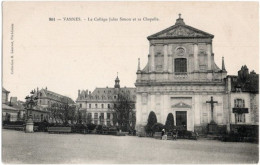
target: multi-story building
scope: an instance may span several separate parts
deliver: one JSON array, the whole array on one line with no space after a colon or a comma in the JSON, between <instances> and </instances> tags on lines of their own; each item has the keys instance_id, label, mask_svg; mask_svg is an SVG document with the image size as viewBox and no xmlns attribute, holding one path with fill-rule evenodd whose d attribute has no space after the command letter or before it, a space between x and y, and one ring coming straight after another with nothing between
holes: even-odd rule
<instances>
[{"instance_id":1,"label":"multi-story building","mask_svg":"<svg viewBox=\"0 0 260 165\"><path fill-rule=\"evenodd\" d=\"M230 124L233 125L259 125L259 75L254 72L249 73L249 72L246 66L243 66L239 72L238 71L238 76L227 76L226 83L226 87L228 96L229 108L229 112Z\"/></svg>"},{"instance_id":2,"label":"multi-story building","mask_svg":"<svg viewBox=\"0 0 260 165\"><path fill-rule=\"evenodd\" d=\"M36 93L35 91L35 95L38 95L38 105L43 107L46 108L51 107L52 104L55 103L62 105L63 104L74 104L75 102L70 98L66 96L61 95L52 91L48 90L46 86L45 90L43 87L40 91L37 87Z\"/></svg>"},{"instance_id":3,"label":"multi-story building","mask_svg":"<svg viewBox=\"0 0 260 165\"><path fill-rule=\"evenodd\" d=\"M9 101L9 99L8 96L10 92L11 91L8 91L4 88L2 88L2 121L12 121L23 120L24 118L25 108L24 110L23 102L17 100L17 97L11 97Z\"/></svg>"},{"instance_id":4,"label":"multi-story building","mask_svg":"<svg viewBox=\"0 0 260 165\"><path fill-rule=\"evenodd\" d=\"M213 35L189 26L184 23L183 19L179 16L174 25L148 37L150 46L147 65L141 70L139 61L136 84L137 92L136 110L137 114L137 132L143 132L150 112L154 111L157 117L157 121L164 124L169 113L172 113L174 117L174 123L176 127L201 133L213 133L217 130L225 130L230 131L230 125L234 123L258 124L258 89L249 91L244 87L241 92L234 91L234 86L233 82L236 78L231 76L227 77L227 73L224 63L224 59L222 56L222 66L221 70L215 63L214 58L215 55L212 48L213 40ZM255 73L250 76L259 78Z\"/></svg>"},{"instance_id":5,"label":"multi-story building","mask_svg":"<svg viewBox=\"0 0 260 165\"><path fill-rule=\"evenodd\" d=\"M215 64L212 46L214 36L210 34L192 27L185 24L182 18L179 16L174 25L148 37L150 48L148 58L148 63L141 71L140 66L137 72L137 78L136 82L137 92L137 101L136 105L137 113L137 130L141 132L147 121L150 111L155 111L158 122L165 124L167 115L171 112L174 116L174 124L178 127L182 127L188 130L200 132L205 129L209 123L213 121L219 125L226 125L227 121L225 117L228 111L225 101L225 84L224 79L227 74L224 65L224 58L222 70ZM214 111L210 110L213 104ZM211 99L213 103L210 104Z\"/></svg>"},{"instance_id":6,"label":"multi-story building","mask_svg":"<svg viewBox=\"0 0 260 165\"><path fill-rule=\"evenodd\" d=\"M114 113L114 106L117 106L116 105L118 94L123 92L129 94L131 100L134 107L134 112L135 110L135 103L136 95L135 97L136 90L135 88L131 88L127 87L120 88L120 81L118 77L118 75L115 81L115 83L114 88L111 87L97 88L92 92L87 90L78 91L78 97L76 101L76 102L79 108L80 106L80 111L84 114L86 122L90 122L95 124L106 125L114 125L115 121L113 119Z\"/></svg>"},{"instance_id":7,"label":"multi-story building","mask_svg":"<svg viewBox=\"0 0 260 165\"><path fill-rule=\"evenodd\" d=\"M33 120L37 122L45 120L47 121L54 122L54 120L51 116L49 108L51 108L51 107L54 103L61 106L62 105L67 104L72 105L76 103L70 98L66 96L61 95L52 91L48 90L46 86L45 90L43 87L40 91L38 88L33 90L34 92L34 97L37 96L38 98L37 102L37 106L35 107L31 110L29 110L28 115L31 115Z\"/></svg>"}]
</instances>

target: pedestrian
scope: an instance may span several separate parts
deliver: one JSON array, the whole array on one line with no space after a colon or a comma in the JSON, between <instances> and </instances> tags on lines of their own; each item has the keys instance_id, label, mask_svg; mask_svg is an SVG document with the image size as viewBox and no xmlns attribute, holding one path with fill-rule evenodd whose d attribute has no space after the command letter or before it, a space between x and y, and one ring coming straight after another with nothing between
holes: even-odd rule
<instances>
[{"instance_id":1,"label":"pedestrian","mask_svg":"<svg viewBox=\"0 0 260 165\"><path fill-rule=\"evenodd\" d=\"M165 130L163 128L161 134L161 139L162 139L165 133Z\"/></svg>"}]
</instances>

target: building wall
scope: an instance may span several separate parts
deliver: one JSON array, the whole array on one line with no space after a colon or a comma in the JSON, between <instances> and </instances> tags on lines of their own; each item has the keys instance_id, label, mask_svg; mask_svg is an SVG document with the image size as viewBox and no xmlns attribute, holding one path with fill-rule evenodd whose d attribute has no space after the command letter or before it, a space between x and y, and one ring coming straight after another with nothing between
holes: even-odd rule
<instances>
[{"instance_id":1,"label":"building wall","mask_svg":"<svg viewBox=\"0 0 260 165\"><path fill-rule=\"evenodd\" d=\"M226 106L224 106L224 101L226 97L224 84L223 83L216 86L199 86L181 85L163 86L147 87L143 87L137 88L137 101L136 105L137 113L137 129L146 125L150 111L154 111L157 117L157 121L163 124L165 124L168 113L173 113L175 124L176 126L176 111L187 111L187 129L193 131L194 131L195 127L205 127L211 120L211 108L209 103L206 103L206 101L210 101L212 95L213 96L213 100L219 102L214 104L214 108L213 112L214 120L217 124L222 125L227 124L227 118L224 117L228 110ZM179 103L183 103L191 107L174 107Z\"/></svg>"},{"instance_id":2,"label":"building wall","mask_svg":"<svg viewBox=\"0 0 260 165\"><path fill-rule=\"evenodd\" d=\"M238 92L234 93L235 92L231 93L231 124L258 124L259 120L258 114L259 114L258 110L259 106L259 94L254 94L246 92ZM233 113L233 108L235 107L234 102L235 99L243 99L245 103L245 108L248 108L248 113L245 113L245 123L236 123L235 120L235 113Z\"/></svg>"},{"instance_id":3,"label":"building wall","mask_svg":"<svg viewBox=\"0 0 260 165\"><path fill-rule=\"evenodd\" d=\"M7 103L8 102L8 98L9 92L2 92L2 103Z\"/></svg>"}]
</instances>

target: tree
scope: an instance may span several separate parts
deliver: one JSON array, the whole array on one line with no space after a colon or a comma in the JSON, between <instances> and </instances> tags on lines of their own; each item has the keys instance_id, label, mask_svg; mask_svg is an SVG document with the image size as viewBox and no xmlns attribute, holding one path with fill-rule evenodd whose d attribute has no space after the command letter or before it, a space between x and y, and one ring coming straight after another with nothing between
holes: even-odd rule
<instances>
[{"instance_id":1,"label":"tree","mask_svg":"<svg viewBox=\"0 0 260 165\"><path fill-rule=\"evenodd\" d=\"M166 120L165 127L166 131L172 131L174 128L174 118L172 113L169 113Z\"/></svg>"},{"instance_id":2,"label":"tree","mask_svg":"<svg viewBox=\"0 0 260 165\"><path fill-rule=\"evenodd\" d=\"M50 116L52 119L53 120L54 120L56 124L58 123L60 115L59 115L61 111L61 106L59 104L55 103L54 102L51 106L51 107L48 108L49 113L50 111Z\"/></svg>"},{"instance_id":3,"label":"tree","mask_svg":"<svg viewBox=\"0 0 260 165\"><path fill-rule=\"evenodd\" d=\"M66 125L70 122L69 121L73 124L76 118L76 106L74 105L70 105L67 103L62 104L54 103L53 103L49 109L50 113L50 116L54 119L56 123L61 122L65 125Z\"/></svg>"},{"instance_id":4,"label":"tree","mask_svg":"<svg viewBox=\"0 0 260 165\"><path fill-rule=\"evenodd\" d=\"M87 124L91 124L92 122L92 118L91 113L88 113L87 116Z\"/></svg>"},{"instance_id":5,"label":"tree","mask_svg":"<svg viewBox=\"0 0 260 165\"><path fill-rule=\"evenodd\" d=\"M135 121L135 115L130 115L133 114L134 114L134 102L131 98L130 93L127 92L123 90L119 90L117 97L117 99L114 105L114 109L113 107L115 114L114 112L113 119L114 119L113 122L117 122L119 126L119 129L124 129L122 130L127 131L132 128L131 127Z\"/></svg>"},{"instance_id":6,"label":"tree","mask_svg":"<svg viewBox=\"0 0 260 165\"><path fill-rule=\"evenodd\" d=\"M153 132L152 129L153 126L156 122L157 124L157 119L156 114L152 111L149 113L147 125L146 124L145 129L146 133L151 134Z\"/></svg>"}]
</instances>

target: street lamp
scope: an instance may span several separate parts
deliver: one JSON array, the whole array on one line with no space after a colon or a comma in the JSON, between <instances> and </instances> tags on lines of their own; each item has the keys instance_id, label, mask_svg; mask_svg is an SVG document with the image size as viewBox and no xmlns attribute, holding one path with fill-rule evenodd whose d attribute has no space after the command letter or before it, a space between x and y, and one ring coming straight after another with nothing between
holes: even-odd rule
<instances>
[{"instance_id":1,"label":"street lamp","mask_svg":"<svg viewBox=\"0 0 260 165\"><path fill-rule=\"evenodd\" d=\"M24 131L29 132L33 132L33 127L32 112L33 106L34 108L37 104L38 98L38 91L37 93L34 91L36 90L33 90L30 92L31 96L27 96L25 97L26 103L25 101L26 117L26 130ZM30 114L28 114L29 112L30 110ZM35 92L36 94L36 95L35 97Z\"/></svg>"},{"instance_id":2,"label":"street lamp","mask_svg":"<svg viewBox=\"0 0 260 165\"><path fill-rule=\"evenodd\" d=\"M28 111L33 109L33 106L34 108L37 104L38 98L38 92L36 96L33 94L35 94L35 90L33 90L30 92L31 96L26 96L25 100L26 98L26 100L25 104L27 112L27 115L26 116L30 118L32 117L32 115L31 117L32 113L28 114Z\"/></svg>"}]
</instances>

